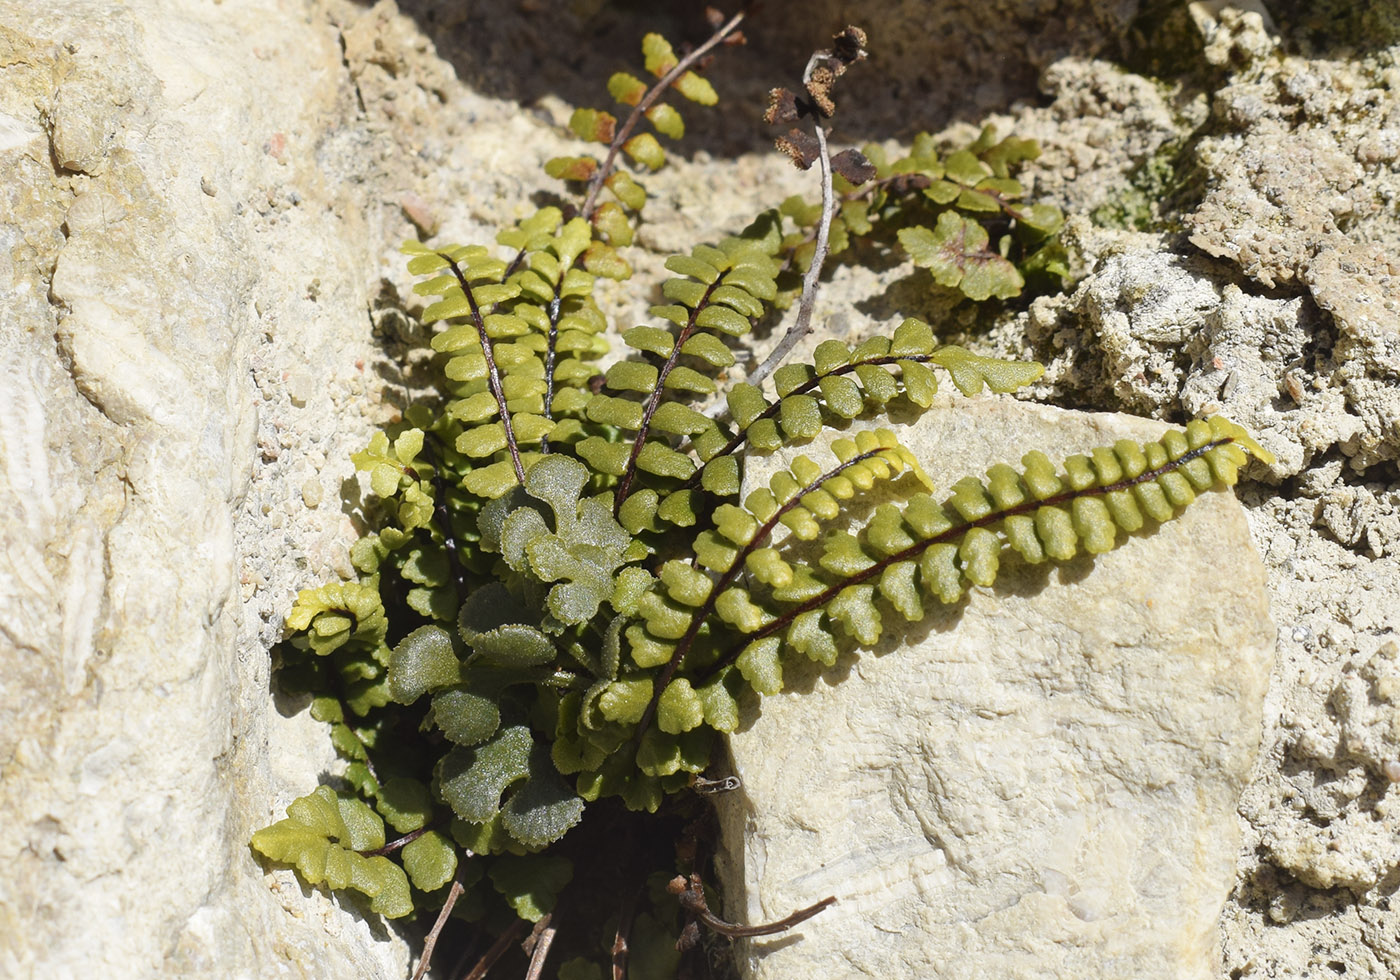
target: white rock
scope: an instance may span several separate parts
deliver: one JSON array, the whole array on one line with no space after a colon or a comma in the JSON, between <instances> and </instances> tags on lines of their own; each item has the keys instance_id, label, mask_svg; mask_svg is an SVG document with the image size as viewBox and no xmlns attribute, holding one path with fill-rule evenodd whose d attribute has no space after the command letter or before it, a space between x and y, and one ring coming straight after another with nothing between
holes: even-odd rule
<instances>
[{"instance_id":1,"label":"white rock","mask_svg":"<svg viewBox=\"0 0 1400 980\"><path fill-rule=\"evenodd\" d=\"M801 977L1036 978L1215 977L1219 958L1218 918L1233 881L1239 830L1235 807L1255 756L1274 640L1262 565L1253 549L1241 508L1230 492L1212 492L1157 532L1133 535L1113 552L1055 567L1005 566L997 583L905 630L874 654L843 657L834 669L790 669L784 693L764 699L759 716L731 740L734 769L745 789L720 799L726 853L721 864L731 918L770 922L832 894L839 902L789 934L740 943L739 962L749 980ZM903 438L943 488L1000 460L1014 464L1031 447L1065 455L1123 438L1150 439L1162 426L1124 416L1084 415L987 397L928 412Z\"/></svg>"},{"instance_id":2,"label":"white rock","mask_svg":"<svg viewBox=\"0 0 1400 980\"><path fill-rule=\"evenodd\" d=\"M1345 666L1339 682L1326 698L1317 700L1286 751L1287 762L1275 785L1256 787L1256 798L1262 790L1268 803L1250 799L1241 809L1259 831L1262 849L1270 861L1307 886L1320 890L1346 888L1363 894L1394 875L1400 864L1400 810L1392 785L1400 769L1400 645L1390 638L1369 655L1361 654Z\"/></svg>"},{"instance_id":3,"label":"white rock","mask_svg":"<svg viewBox=\"0 0 1400 980\"><path fill-rule=\"evenodd\" d=\"M269 656L241 616L236 518L252 473L258 424L249 351L260 334L259 308L299 324L306 347L365 348L364 310L379 243L347 236L328 205L360 207L345 191L328 192L309 146L296 164L282 169L260 146L273 132L315 132L335 117L337 87L306 82L318 72L334 79L342 61L332 32L310 26L295 4L0 3L0 118L0 351L0 772L0 976L18 978L201 976L403 977L408 950L376 920L343 912L327 895L297 885L289 871L268 874L247 847L251 831L275 818L292 794L309 791L329 760L320 726L278 719L268 688ZM300 234L328 251L292 247L247 204L288 185L319 204ZM338 263L355 269L327 315L294 317L292 300L314 273L328 279ZM269 731L294 731L270 765ZM263 525L260 550L287 549ZM351 365L322 360L323 382Z\"/></svg>"}]
</instances>

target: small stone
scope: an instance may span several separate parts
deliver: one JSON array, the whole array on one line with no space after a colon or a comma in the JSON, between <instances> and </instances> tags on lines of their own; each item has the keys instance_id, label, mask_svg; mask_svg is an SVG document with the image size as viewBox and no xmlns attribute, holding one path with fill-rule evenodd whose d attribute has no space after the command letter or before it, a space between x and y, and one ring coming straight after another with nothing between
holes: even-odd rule
<instances>
[{"instance_id":1,"label":"small stone","mask_svg":"<svg viewBox=\"0 0 1400 980\"><path fill-rule=\"evenodd\" d=\"M436 235L440 226L440 219L431 205L420 196L411 192L406 192L399 197L399 205L404 214L425 239Z\"/></svg>"},{"instance_id":2,"label":"small stone","mask_svg":"<svg viewBox=\"0 0 1400 980\"><path fill-rule=\"evenodd\" d=\"M310 399L314 393L316 386L316 381L310 373L303 371L295 371L287 378L286 389L293 404L298 407L303 407Z\"/></svg>"}]
</instances>

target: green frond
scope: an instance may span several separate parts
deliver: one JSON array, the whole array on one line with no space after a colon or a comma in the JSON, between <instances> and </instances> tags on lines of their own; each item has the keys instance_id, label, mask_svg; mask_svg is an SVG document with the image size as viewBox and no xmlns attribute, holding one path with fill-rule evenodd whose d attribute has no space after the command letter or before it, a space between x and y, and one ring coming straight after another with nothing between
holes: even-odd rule
<instances>
[{"instance_id":1,"label":"green frond","mask_svg":"<svg viewBox=\"0 0 1400 980\"><path fill-rule=\"evenodd\" d=\"M491 882L520 917L530 922L537 922L553 909L559 894L572 878L573 870L572 863L565 858L554 856L532 857L506 856L493 863L490 874Z\"/></svg>"},{"instance_id":2,"label":"green frond","mask_svg":"<svg viewBox=\"0 0 1400 980\"><path fill-rule=\"evenodd\" d=\"M1067 459L1058 471L1039 450L1025 454L1020 471L1003 463L991 468L983 478L964 477L940 503L923 491L901 505L883 504L857 535L838 528L817 537L818 565L798 595L772 583L775 558L764 554L749 572L774 588L770 598L785 609L752 631L755 639L781 636L794 651L827 662L834 649L821 638L827 621L862 645L872 645L880 634L879 598L910 621L923 616L923 599L956 603L970 585L992 586L1007 548L1031 563L1068 560L1081 551L1096 555L1117 546L1119 529L1131 532L1142 528L1145 517L1160 522L1171 520L1198 495L1218 485L1232 486L1249 455L1269 463L1273 458L1237 425L1218 415L1163 434L1160 440L1140 445L1127 440ZM755 522L771 519L780 496L770 489L753 491L744 511L731 507L718 519L714 540L727 545L709 567L721 572L752 544ZM720 663L741 662L751 643L734 642L732 654ZM775 478L784 489L794 477L781 471ZM858 447L833 447L841 457Z\"/></svg>"},{"instance_id":3,"label":"green frond","mask_svg":"<svg viewBox=\"0 0 1400 980\"><path fill-rule=\"evenodd\" d=\"M933 366L947 371L960 391L971 396L986 387L995 392L1006 393L1035 382L1044 372L1038 363L984 357L954 345L936 347L930 326L912 317L902 321L892 337L874 336L853 348L838 340L823 341L814 351L814 364L788 363L772 374L778 400L770 401L759 388L743 383L732 384L726 394L728 408L738 430L726 443L702 457L705 466L700 480L712 492L738 492L718 489L734 486L727 469L729 456L744 446L762 453L814 438L825 426L883 409L901 395L919 409L930 407L938 388Z\"/></svg>"},{"instance_id":4,"label":"green frond","mask_svg":"<svg viewBox=\"0 0 1400 980\"><path fill-rule=\"evenodd\" d=\"M877 172L874 180L856 189L838 177L838 210L829 230L829 254L841 255L858 237L897 242L918 266L929 269L935 283L975 301L1013 298L1023 291L1027 277L1053 281L1066 275L1063 251L1056 238L1063 224L1063 214L1051 204L1025 202L1026 188L1012 176L1016 167L1040 153L1034 141L997 138L990 126L975 141L941 159L929 134L919 134L907 156L891 161L879 146L869 145L862 150ZM797 270L804 272L814 251L813 230L820 216L820 205L797 198L785 200L781 210L798 229L785 237L784 246Z\"/></svg>"},{"instance_id":5,"label":"green frond","mask_svg":"<svg viewBox=\"0 0 1400 980\"><path fill-rule=\"evenodd\" d=\"M989 247L989 237L984 228L974 220L950 210L940 213L935 229L919 226L899 229L898 239L916 266L928 269L938 285L958 289L975 302L994 296L1003 300L1020 294L1025 279L1010 261ZM967 202L961 198L958 204L967 210Z\"/></svg>"},{"instance_id":6,"label":"green frond","mask_svg":"<svg viewBox=\"0 0 1400 980\"><path fill-rule=\"evenodd\" d=\"M354 889L369 898L372 911L394 919L413 911L408 879L403 869L383 856L368 857L361 853L384 846L383 821L361 800L337 795L329 786L319 786L313 793L293 801L287 808L288 817L254 833L251 846L271 860L294 865L303 880L312 885L324 884L333 889Z\"/></svg>"},{"instance_id":7,"label":"green frond","mask_svg":"<svg viewBox=\"0 0 1400 980\"><path fill-rule=\"evenodd\" d=\"M685 526L695 521L693 510L678 500L667 507L668 495L676 488L665 481L685 481L697 472L697 460L669 444L675 436L689 436L697 450L717 451L726 440L717 423L686 405L685 399L715 394L714 368L735 362L723 338L744 336L776 292L778 238L774 216L765 216L740 235L669 258L665 266L678 275L663 282L662 293L671 303L653 307L651 313L669 326L638 325L623 333L624 342L635 352L632 359L615 364L605 375L605 388L616 394L601 394L588 401L587 420L609 430L579 440L576 451L599 473L621 478L614 503L619 517L632 494L648 486L661 494L655 509L634 506L626 511L629 530L638 531L656 517ZM635 482L639 474L647 483Z\"/></svg>"},{"instance_id":8,"label":"green frond","mask_svg":"<svg viewBox=\"0 0 1400 980\"><path fill-rule=\"evenodd\" d=\"M360 650L378 655L383 646L387 628L383 605L376 585L356 583L331 583L315 589L304 590L299 594L286 620L288 630L305 633L310 649L319 656L326 656L344 647L348 650Z\"/></svg>"},{"instance_id":9,"label":"green frond","mask_svg":"<svg viewBox=\"0 0 1400 980\"><path fill-rule=\"evenodd\" d=\"M607 324L593 299L594 276L577 265L594 244L589 223L580 217L564 222L558 208L545 208L498 236L498 242L519 251L511 269L484 248L449 246L432 251L416 242L403 247L423 274L447 270L415 288L444 297L425 311L425 319L457 320L432 338L433 348L446 356L444 372L457 386L446 411L468 427L455 438L454 450L478 464L479 472L463 483L470 491L489 497L500 496L524 470L522 450L537 446L547 452L551 437L570 438L585 415L586 398L581 397L597 370L592 363L609 349L601 335ZM389 472L382 463L376 470L387 484Z\"/></svg>"}]
</instances>

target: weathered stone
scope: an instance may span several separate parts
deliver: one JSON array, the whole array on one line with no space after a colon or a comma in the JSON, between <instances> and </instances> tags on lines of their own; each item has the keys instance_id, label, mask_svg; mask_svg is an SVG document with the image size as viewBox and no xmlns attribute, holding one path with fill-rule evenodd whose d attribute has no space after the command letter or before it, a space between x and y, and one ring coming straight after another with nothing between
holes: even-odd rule
<instances>
[{"instance_id":1,"label":"weathered stone","mask_svg":"<svg viewBox=\"0 0 1400 980\"><path fill-rule=\"evenodd\" d=\"M1354 657L1329 695L1284 720L1289 739L1288 758L1293 763L1274 797L1263 805L1252 799L1245 812L1258 828L1269 859L1311 888L1322 889L1346 888L1365 892L1400 869L1400 807L1392 787L1400 781L1400 646L1392 638L1371 653ZM1279 795L1293 805L1280 805Z\"/></svg>"},{"instance_id":2,"label":"weathered stone","mask_svg":"<svg viewBox=\"0 0 1400 980\"><path fill-rule=\"evenodd\" d=\"M1219 962L1218 917L1233 883L1239 827L1235 809L1255 756L1274 643L1264 574L1238 503L1229 491L1204 494L1179 519L1149 533L1134 534L1109 553L1055 567L1007 564L995 585L906 628L887 610L887 642L873 654L847 655L832 669L792 667L784 693L763 700L760 714L731 739L734 769L745 789L721 799L729 914L753 922L773 920L831 894L839 902L790 934L744 942L738 953L746 978L837 977L1215 977ZM1030 447L1067 455L1122 438L1151 439L1161 426L1122 416L1076 414L1002 399L981 398L950 403L926 414L902 435L941 487L999 461L1016 463Z\"/></svg>"},{"instance_id":3,"label":"weathered stone","mask_svg":"<svg viewBox=\"0 0 1400 980\"><path fill-rule=\"evenodd\" d=\"M347 236L331 208L363 210L351 191L328 190L307 144L284 162L268 151L279 134L317 133L338 107L340 53L333 30L308 24L299 4L214 4L0 3L0 347L6 354L0 389L0 825L0 973L8 977L331 976L402 977L408 950L378 923L341 910L323 893L301 888L287 871L270 877L247 848L248 836L294 794L308 790L331 757L316 726L278 718L267 686L271 659L242 614L236 520L255 463L258 417L249 354L278 317L296 323L306 346L327 345L349 360L318 364L320 390L335 389L368 346L362 323L377 243ZM290 194L316 206L274 228L262 216ZM325 283L327 312L309 315L297 305L314 275ZM287 547L265 524L257 533L264 553ZM298 733L282 738L275 766L269 760L269 730Z\"/></svg>"}]
</instances>

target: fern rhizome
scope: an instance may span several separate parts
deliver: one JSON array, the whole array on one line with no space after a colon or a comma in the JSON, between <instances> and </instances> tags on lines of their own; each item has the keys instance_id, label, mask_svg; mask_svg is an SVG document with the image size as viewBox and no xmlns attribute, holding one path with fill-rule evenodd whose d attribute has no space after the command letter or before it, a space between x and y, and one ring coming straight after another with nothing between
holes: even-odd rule
<instances>
[{"instance_id":1,"label":"fern rhizome","mask_svg":"<svg viewBox=\"0 0 1400 980\"><path fill-rule=\"evenodd\" d=\"M833 339L817 345L812 362L783 362L808 327L824 261L856 245L902 251L942 289L974 302L1018 296L1030 276L1052 281L1063 272L1055 207L1028 203L1013 170L1036 146L990 134L942 156L927 135L896 160L874 146L831 154L826 144L834 81L864 55L865 33L850 27L810 60L799 91L774 90L767 121L789 128L776 142L803 169L819 165L820 199L789 199L738 234L672 257L651 322L620 331L629 355L602 370L609 326L593 297L597 277L630 278L625 254L648 194L635 175L665 164L659 137L680 138L685 127L671 95L709 106L717 94L697 71L716 47L740 42L739 17L713 20L710 40L682 56L655 33L641 44L648 81L620 71L606 85L626 116L579 108L569 128L606 150L548 162L581 203L543 209L497 236L496 246L407 243L418 293L438 298L421 312L441 367L440 398L418 404L353 458L372 488L371 532L350 553L360 579L301 592L289 617L279 677L284 688L306 691L347 765L342 780L292 802L284 819L256 833L252 846L272 860L295 865L304 882L363 893L372 912L392 917L439 909L418 973L449 916L471 923L476 978L522 939L532 978L551 960L564 980L673 977L701 928L732 936L782 930L825 907L826 901L773 924L736 927L710 911L702 881L708 854L704 796L733 782L705 777L720 743L761 696L781 690L785 661L803 657L831 665L847 650L875 645L890 614L919 621L926 602L953 603L971 586L991 586L1006 548L1032 564L1110 550L1123 532L1170 520L1200 492L1234 482L1248 455L1267 455L1234 423L1201 419L1145 445L1125 441L1054 464L1039 451L939 491L890 428L854 431L743 491L745 460L885 412L930 407L942 373L963 393L1010 392L1039 378L1041 367L937 344L933 328L915 318L853 347ZM719 395L717 380L744 358L754 324L795 303L793 324L766 359ZM844 504L880 482L895 496L855 528Z\"/></svg>"}]
</instances>

